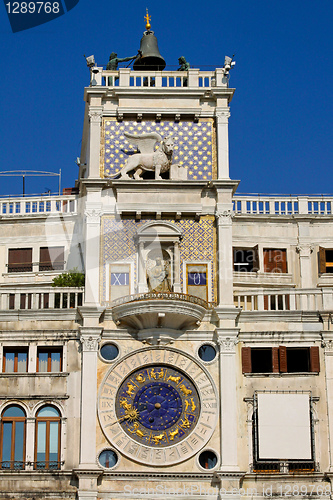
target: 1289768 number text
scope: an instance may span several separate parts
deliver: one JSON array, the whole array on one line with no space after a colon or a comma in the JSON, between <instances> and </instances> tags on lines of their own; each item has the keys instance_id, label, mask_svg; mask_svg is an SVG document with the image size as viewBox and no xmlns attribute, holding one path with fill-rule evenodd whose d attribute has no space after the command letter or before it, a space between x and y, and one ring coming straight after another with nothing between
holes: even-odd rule
<instances>
[{"instance_id":1,"label":"1289768 number text","mask_svg":"<svg viewBox=\"0 0 333 500\"><path fill-rule=\"evenodd\" d=\"M30 2L8 2L6 5L8 14L35 14L33 13L41 14L45 14L43 13L49 14L53 13L54 14L58 14L60 10L59 2L49 2L51 1L43 2L38 1L34 2Z\"/></svg>"}]
</instances>

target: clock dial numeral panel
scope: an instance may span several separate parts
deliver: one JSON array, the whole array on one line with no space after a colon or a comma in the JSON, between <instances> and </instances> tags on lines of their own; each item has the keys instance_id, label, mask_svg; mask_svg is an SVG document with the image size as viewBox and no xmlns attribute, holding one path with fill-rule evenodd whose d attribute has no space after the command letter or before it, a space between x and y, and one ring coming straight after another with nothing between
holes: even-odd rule
<instances>
[{"instance_id":1,"label":"clock dial numeral panel","mask_svg":"<svg viewBox=\"0 0 333 500\"><path fill-rule=\"evenodd\" d=\"M209 440L216 426L218 414L216 387L207 371L193 358L174 349L156 349L152 348L137 351L123 358L110 369L100 387L98 413L101 426L108 441L127 457L145 464L159 466L177 463L189 458L199 451Z\"/></svg>"}]
</instances>

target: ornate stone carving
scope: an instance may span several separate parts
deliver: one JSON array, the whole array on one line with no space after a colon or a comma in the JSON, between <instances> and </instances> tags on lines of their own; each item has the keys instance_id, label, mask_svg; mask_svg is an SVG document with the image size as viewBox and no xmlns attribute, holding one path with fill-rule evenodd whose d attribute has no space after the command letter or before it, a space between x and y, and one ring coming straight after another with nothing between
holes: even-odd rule
<instances>
[{"instance_id":1,"label":"ornate stone carving","mask_svg":"<svg viewBox=\"0 0 333 500\"><path fill-rule=\"evenodd\" d=\"M100 335L84 334L80 336L80 339L83 347L83 351L93 351L97 352L99 344L100 339Z\"/></svg>"},{"instance_id":2,"label":"ornate stone carving","mask_svg":"<svg viewBox=\"0 0 333 500\"><path fill-rule=\"evenodd\" d=\"M91 123L101 123L102 115L102 111L100 110L95 110L91 109L89 112L89 118Z\"/></svg>"},{"instance_id":3,"label":"ornate stone carving","mask_svg":"<svg viewBox=\"0 0 333 500\"><path fill-rule=\"evenodd\" d=\"M322 340L321 346L325 349L325 353L333 354L333 340Z\"/></svg>"},{"instance_id":4,"label":"ornate stone carving","mask_svg":"<svg viewBox=\"0 0 333 500\"><path fill-rule=\"evenodd\" d=\"M102 214L102 212L100 209L92 208L88 209L86 209L84 213L87 219L87 223L98 223L100 222L100 218Z\"/></svg>"},{"instance_id":5,"label":"ornate stone carving","mask_svg":"<svg viewBox=\"0 0 333 500\"><path fill-rule=\"evenodd\" d=\"M227 110L221 110L217 112L216 113L217 124L227 124L230 116L230 112L229 109L225 109Z\"/></svg>"},{"instance_id":6,"label":"ornate stone carving","mask_svg":"<svg viewBox=\"0 0 333 500\"><path fill-rule=\"evenodd\" d=\"M226 353L235 352L235 347L237 343L237 340L233 338L229 337L223 337L225 338L220 338L217 340L217 344L219 345L221 353L226 352Z\"/></svg>"},{"instance_id":7,"label":"ornate stone carving","mask_svg":"<svg viewBox=\"0 0 333 500\"><path fill-rule=\"evenodd\" d=\"M296 251L300 256L301 257L309 257L311 253L312 254L314 249L313 245L309 244L298 244L296 247Z\"/></svg>"},{"instance_id":8,"label":"ornate stone carving","mask_svg":"<svg viewBox=\"0 0 333 500\"><path fill-rule=\"evenodd\" d=\"M235 213L233 210L229 209L225 210L217 210L215 213L215 215L218 220L218 225L230 225L232 222L232 218L234 217Z\"/></svg>"}]
</instances>

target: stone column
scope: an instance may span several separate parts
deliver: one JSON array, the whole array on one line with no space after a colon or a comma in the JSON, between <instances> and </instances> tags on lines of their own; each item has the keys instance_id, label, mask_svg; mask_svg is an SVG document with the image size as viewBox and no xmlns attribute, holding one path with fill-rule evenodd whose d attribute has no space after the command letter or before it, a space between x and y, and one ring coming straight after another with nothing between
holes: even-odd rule
<instances>
[{"instance_id":1,"label":"stone column","mask_svg":"<svg viewBox=\"0 0 333 500\"><path fill-rule=\"evenodd\" d=\"M97 354L99 343L101 336L102 329L97 327L81 327L80 338L82 345L82 358L81 393L81 425L80 448L80 469L96 467L95 459L96 457L96 430L97 408Z\"/></svg>"},{"instance_id":2,"label":"stone column","mask_svg":"<svg viewBox=\"0 0 333 500\"><path fill-rule=\"evenodd\" d=\"M228 127L228 120L230 116L229 107L224 109L216 111L217 138L217 153L218 175L218 179L229 179L229 150Z\"/></svg>"},{"instance_id":3,"label":"stone column","mask_svg":"<svg viewBox=\"0 0 333 500\"><path fill-rule=\"evenodd\" d=\"M99 304L99 282L100 278L99 274L100 260L100 231L101 207L101 203L91 203L87 201L85 213L86 221L85 261L86 268L85 289L85 305L95 305Z\"/></svg>"},{"instance_id":4,"label":"stone column","mask_svg":"<svg viewBox=\"0 0 333 500\"><path fill-rule=\"evenodd\" d=\"M32 463L34 462L35 458L34 448L35 434L35 427L36 419L33 417L27 417L26 422L26 452L25 461L31 463L31 465L27 465L27 470L33 470L33 466Z\"/></svg>"},{"instance_id":5,"label":"stone column","mask_svg":"<svg viewBox=\"0 0 333 500\"><path fill-rule=\"evenodd\" d=\"M296 249L299 255L300 261L300 284L301 288L312 288L312 282L311 278L312 274L311 269L311 259L310 257L313 251L313 246L307 243L305 244L302 243L297 246Z\"/></svg>"},{"instance_id":6,"label":"stone column","mask_svg":"<svg viewBox=\"0 0 333 500\"><path fill-rule=\"evenodd\" d=\"M329 471L333 473L333 337L331 333L330 334L324 335L324 339L323 343L324 347L326 384L326 400L327 404L328 426L328 437L329 459Z\"/></svg>"},{"instance_id":7,"label":"stone column","mask_svg":"<svg viewBox=\"0 0 333 500\"><path fill-rule=\"evenodd\" d=\"M233 260L232 237L232 218L234 214L232 210L232 205L227 203L225 207L218 207L216 213L218 232L218 300L219 306L227 306L229 307L234 306L233 293Z\"/></svg>"},{"instance_id":8,"label":"stone column","mask_svg":"<svg viewBox=\"0 0 333 500\"><path fill-rule=\"evenodd\" d=\"M146 292L147 289L145 272L144 259L144 242L139 242L138 247L138 287L137 291L138 293L142 293Z\"/></svg>"},{"instance_id":9,"label":"stone column","mask_svg":"<svg viewBox=\"0 0 333 500\"><path fill-rule=\"evenodd\" d=\"M88 169L89 167L88 174L89 178L100 178L100 148L101 134L102 112L103 108L101 107L91 106L89 110L90 132L89 150Z\"/></svg>"},{"instance_id":10,"label":"stone column","mask_svg":"<svg viewBox=\"0 0 333 500\"><path fill-rule=\"evenodd\" d=\"M174 280L173 291L177 293L181 293L180 276L180 257L179 242L178 240L174 242Z\"/></svg>"},{"instance_id":11,"label":"stone column","mask_svg":"<svg viewBox=\"0 0 333 500\"><path fill-rule=\"evenodd\" d=\"M236 391L237 387L236 378L236 339L238 331L231 329L229 331L217 329L219 352L220 399L220 442L221 464L221 470L228 472L239 470L237 459L237 424L238 420Z\"/></svg>"}]
</instances>

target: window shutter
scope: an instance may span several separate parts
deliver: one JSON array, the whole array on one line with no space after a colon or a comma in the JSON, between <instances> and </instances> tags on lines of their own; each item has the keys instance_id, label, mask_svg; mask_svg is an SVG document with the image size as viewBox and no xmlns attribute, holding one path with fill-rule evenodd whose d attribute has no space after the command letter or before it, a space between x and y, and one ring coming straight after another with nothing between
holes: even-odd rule
<instances>
[{"instance_id":1,"label":"window shutter","mask_svg":"<svg viewBox=\"0 0 333 500\"><path fill-rule=\"evenodd\" d=\"M264 295L264 310L268 310L268 295Z\"/></svg>"},{"instance_id":2,"label":"window shutter","mask_svg":"<svg viewBox=\"0 0 333 500\"><path fill-rule=\"evenodd\" d=\"M280 372L285 373L287 372L287 351L285 346L279 346L279 358L280 368Z\"/></svg>"},{"instance_id":3,"label":"window shutter","mask_svg":"<svg viewBox=\"0 0 333 500\"><path fill-rule=\"evenodd\" d=\"M249 347L243 347L242 350L242 373L250 373L252 372L251 353L251 348Z\"/></svg>"},{"instance_id":4,"label":"window shutter","mask_svg":"<svg viewBox=\"0 0 333 500\"><path fill-rule=\"evenodd\" d=\"M50 264L50 257L49 248L47 247L41 247L40 250L40 263L46 264Z\"/></svg>"},{"instance_id":5,"label":"window shutter","mask_svg":"<svg viewBox=\"0 0 333 500\"><path fill-rule=\"evenodd\" d=\"M272 372L275 373L279 373L279 348L277 347L273 347L272 350Z\"/></svg>"},{"instance_id":6,"label":"window shutter","mask_svg":"<svg viewBox=\"0 0 333 500\"><path fill-rule=\"evenodd\" d=\"M253 272L255 272L259 271L259 253L258 246L257 244L254 248L253 246Z\"/></svg>"},{"instance_id":7,"label":"window shutter","mask_svg":"<svg viewBox=\"0 0 333 500\"><path fill-rule=\"evenodd\" d=\"M263 249L264 259L264 272L276 272L287 273L287 268L286 249Z\"/></svg>"},{"instance_id":8,"label":"window shutter","mask_svg":"<svg viewBox=\"0 0 333 500\"><path fill-rule=\"evenodd\" d=\"M326 252L325 248L321 247L319 247L319 253L318 251L319 261L319 273L321 274L326 273Z\"/></svg>"},{"instance_id":9,"label":"window shutter","mask_svg":"<svg viewBox=\"0 0 333 500\"><path fill-rule=\"evenodd\" d=\"M317 346L311 346L310 349L310 371L313 372L319 372L320 370L319 350L319 347Z\"/></svg>"}]
</instances>

